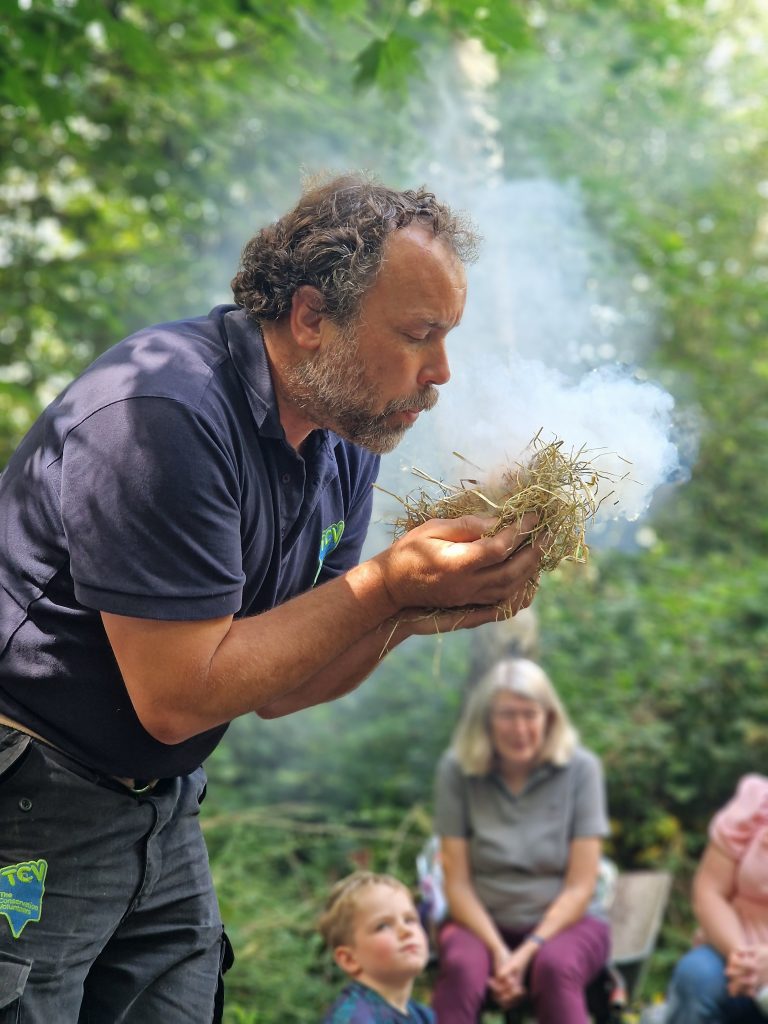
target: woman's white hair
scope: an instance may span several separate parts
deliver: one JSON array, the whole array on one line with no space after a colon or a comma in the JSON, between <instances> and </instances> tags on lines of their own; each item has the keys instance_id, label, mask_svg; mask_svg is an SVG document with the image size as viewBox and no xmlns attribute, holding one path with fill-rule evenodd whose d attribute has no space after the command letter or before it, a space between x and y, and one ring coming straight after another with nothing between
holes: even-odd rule
<instances>
[{"instance_id":1,"label":"woman's white hair","mask_svg":"<svg viewBox=\"0 0 768 1024\"><path fill-rule=\"evenodd\" d=\"M547 726L540 761L560 765L568 762L578 742L578 734L569 719L567 713L548 676L540 666L528 659L506 659L497 663L481 681L471 690L452 740L451 748L466 775L483 775L493 771L496 752L492 745L490 722L493 703L499 693L509 693L533 701L542 707L547 715Z\"/></svg>"}]
</instances>

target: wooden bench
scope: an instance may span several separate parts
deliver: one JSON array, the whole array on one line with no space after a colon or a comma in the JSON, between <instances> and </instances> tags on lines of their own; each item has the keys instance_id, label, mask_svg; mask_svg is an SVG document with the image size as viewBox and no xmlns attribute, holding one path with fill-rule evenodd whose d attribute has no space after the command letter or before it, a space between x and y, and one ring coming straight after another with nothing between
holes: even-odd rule
<instances>
[{"instance_id":1,"label":"wooden bench","mask_svg":"<svg viewBox=\"0 0 768 1024\"><path fill-rule=\"evenodd\" d=\"M641 990L658 937L670 893L672 877L668 871L633 871L619 874L613 899L608 912L612 930L612 963L619 969L625 980L628 997L637 997Z\"/></svg>"}]
</instances>

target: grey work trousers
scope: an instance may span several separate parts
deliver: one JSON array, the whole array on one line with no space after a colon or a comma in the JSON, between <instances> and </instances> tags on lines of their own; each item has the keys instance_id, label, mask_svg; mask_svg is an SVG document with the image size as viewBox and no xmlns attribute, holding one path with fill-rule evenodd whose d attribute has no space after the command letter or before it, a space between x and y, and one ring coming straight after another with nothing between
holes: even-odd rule
<instances>
[{"instance_id":1,"label":"grey work trousers","mask_svg":"<svg viewBox=\"0 0 768 1024\"><path fill-rule=\"evenodd\" d=\"M202 768L185 777L161 780L152 791L138 796L19 731L0 725L0 1024L208 1024L220 1018L222 998L220 977L226 944L198 817L206 782Z\"/></svg>"}]
</instances>

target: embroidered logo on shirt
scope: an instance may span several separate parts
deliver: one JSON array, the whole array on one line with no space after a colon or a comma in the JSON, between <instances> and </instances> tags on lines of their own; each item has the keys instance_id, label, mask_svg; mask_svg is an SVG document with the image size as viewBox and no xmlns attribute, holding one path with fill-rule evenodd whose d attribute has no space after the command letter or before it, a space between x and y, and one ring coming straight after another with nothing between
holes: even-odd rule
<instances>
[{"instance_id":1,"label":"embroidered logo on shirt","mask_svg":"<svg viewBox=\"0 0 768 1024\"><path fill-rule=\"evenodd\" d=\"M0 868L0 915L7 917L13 937L18 938L28 922L40 920L48 863L43 859L22 862Z\"/></svg>"},{"instance_id":2,"label":"embroidered logo on shirt","mask_svg":"<svg viewBox=\"0 0 768 1024\"><path fill-rule=\"evenodd\" d=\"M313 585L316 583L322 568L325 559L338 545L341 539L345 525L344 521L340 520L339 522L332 524L322 531L317 570L313 581Z\"/></svg>"}]
</instances>

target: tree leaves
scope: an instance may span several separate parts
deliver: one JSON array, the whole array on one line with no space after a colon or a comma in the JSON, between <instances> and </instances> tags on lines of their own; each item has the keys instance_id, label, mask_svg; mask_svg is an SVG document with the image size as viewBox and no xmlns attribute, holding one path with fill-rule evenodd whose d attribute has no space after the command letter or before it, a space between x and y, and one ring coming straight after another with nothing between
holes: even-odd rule
<instances>
[{"instance_id":1,"label":"tree leaves","mask_svg":"<svg viewBox=\"0 0 768 1024\"><path fill-rule=\"evenodd\" d=\"M416 75L423 76L423 69L416 57L419 50L419 43L414 39L396 32L392 32L382 39L374 39L361 52L356 59L357 69L354 79L355 85L363 87L376 85L388 92L402 95L407 88L410 78Z\"/></svg>"}]
</instances>

